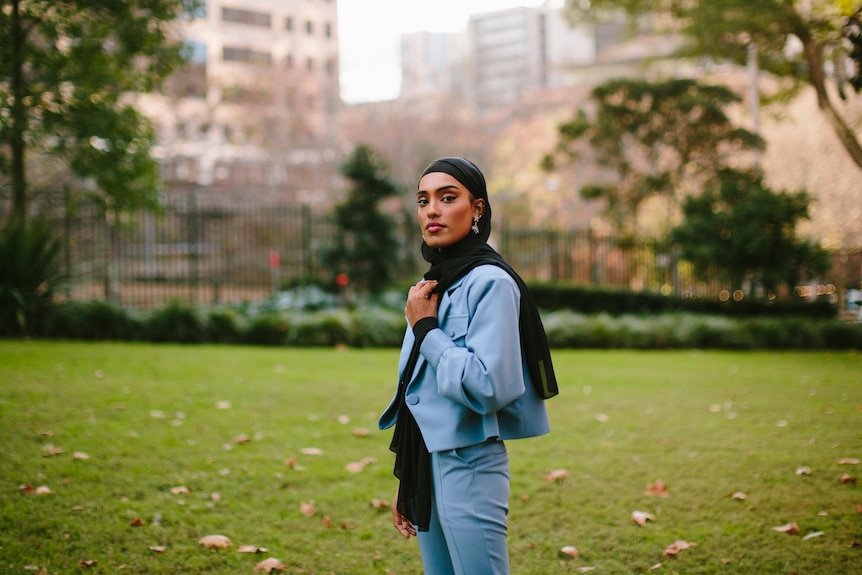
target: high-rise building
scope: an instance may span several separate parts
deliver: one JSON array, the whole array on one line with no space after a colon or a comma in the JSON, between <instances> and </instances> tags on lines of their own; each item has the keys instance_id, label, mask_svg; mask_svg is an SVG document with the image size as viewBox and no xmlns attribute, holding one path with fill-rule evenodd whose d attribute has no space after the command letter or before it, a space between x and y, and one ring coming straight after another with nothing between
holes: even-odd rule
<instances>
[{"instance_id":1,"label":"high-rise building","mask_svg":"<svg viewBox=\"0 0 862 575\"><path fill-rule=\"evenodd\" d=\"M340 106L336 0L206 0L201 10L177 23L177 32L190 50L191 65L170 78L162 94L141 97L141 106L157 125L163 174L172 190L205 187L209 196L230 196L232 189L243 189L242 197L218 197L219 202L316 201L322 197L320 188L326 186L327 156L335 145L337 112Z\"/></svg>"}]
</instances>

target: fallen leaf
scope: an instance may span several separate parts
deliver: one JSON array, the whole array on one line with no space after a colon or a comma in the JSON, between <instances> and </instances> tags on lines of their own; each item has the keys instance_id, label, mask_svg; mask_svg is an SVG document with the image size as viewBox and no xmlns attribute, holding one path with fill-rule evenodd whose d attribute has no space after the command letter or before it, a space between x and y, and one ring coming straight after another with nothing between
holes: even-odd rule
<instances>
[{"instance_id":1,"label":"fallen leaf","mask_svg":"<svg viewBox=\"0 0 862 575\"><path fill-rule=\"evenodd\" d=\"M585 573L593 571L597 568L589 566L583 566L585 567L580 567L577 572L584 573Z\"/></svg>"},{"instance_id":2,"label":"fallen leaf","mask_svg":"<svg viewBox=\"0 0 862 575\"><path fill-rule=\"evenodd\" d=\"M189 494L190 490L185 486L176 486L178 487L174 487L170 488L170 492L173 494L177 495L182 494Z\"/></svg>"},{"instance_id":3,"label":"fallen leaf","mask_svg":"<svg viewBox=\"0 0 862 575\"><path fill-rule=\"evenodd\" d=\"M19 489L24 495L32 493L36 490L35 489L32 485L28 484L21 484L20 486L19 484Z\"/></svg>"},{"instance_id":4,"label":"fallen leaf","mask_svg":"<svg viewBox=\"0 0 862 575\"><path fill-rule=\"evenodd\" d=\"M860 460L857 458L842 458L838 460L838 464L845 464L854 465L859 464Z\"/></svg>"},{"instance_id":5,"label":"fallen leaf","mask_svg":"<svg viewBox=\"0 0 862 575\"><path fill-rule=\"evenodd\" d=\"M596 420L599 422L605 423L609 421L609 417L606 414L602 413L598 413L596 416Z\"/></svg>"},{"instance_id":6,"label":"fallen leaf","mask_svg":"<svg viewBox=\"0 0 862 575\"><path fill-rule=\"evenodd\" d=\"M90 456L84 452L76 451L75 453L74 451L72 458L75 460L85 460L90 459Z\"/></svg>"},{"instance_id":7,"label":"fallen leaf","mask_svg":"<svg viewBox=\"0 0 862 575\"><path fill-rule=\"evenodd\" d=\"M740 500L745 500L747 499L747 495L745 493L741 492L735 492L729 496L733 499Z\"/></svg>"},{"instance_id":8,"label":"fallen leaf","mask_svg":"<svg viewBox=\"0 0 862 575\"><path fill-rule=\"evenodd\" d=\"M683 541L684 540L677 540L666 548L663 553L663 557L672 557L677 555L683 550L691 548L697 545L696 543Z\"/></svg>"},{"instance_id":9,"label":"fallen leaf","mask_svg":"<svg viewBox=\"0 0 862 575\"><path fill-rule=\"evenodd\" d=\"M232 543L230 539L223 535L209 535L199 539L199 544L211 550L231 547Z\"/></svg>"},{"instance_id":10,"label":"fallen leaf","mask_svg":"<svg viewBox=\"0 0 862 575\"><path fill-rule=\"evenodd\" d=\"M841 484L856 484L857 480L853 477L847 474L843 474L840 480Z\"/></svg>"},{"instance_id":11,"label":"fallen leaf","mask_svg":"<svg viewBox=\"0 0 862 575\"><path fill-rule=\"evenodd\" d=\"M812 471L810 467L804 466L803 466L796 469L796 475L811 475Z\"/></svg>"},{"instance_id":12,"label":"fallen leaf","mask_svg":"<svg viewBox=\"0 0 862 575\"><path fill-rule=\"evenodd\" d=\"M165 546L149 546L149 549L155 552L159 553L163 553L167 550Z\"/></svg>"},{"instance_id":13,"label":"fallen leaf","mask_svg":"<svg viewBox=\"0 0 862 575\"><path fill-rule=\"evenodd\" d=\"M783 533L794 535L799 533L799 527L795 522L791 522L784 525L783 526L773 527L772 530Z\"/></svg>"},{"instance_id":14,"label":"fallen leaf","mask_svg":"<svg viewBox=\"0 0 862 575\"><path fill-rule=\"evenodd\" d=\"M856 510L855 508L856 513L862 513L862 504L858 504L860 505L857 505Z\"/></svg>"},{"instance_id":15,"label":"fallen leaf","mask_svg":"<svg viewBox=\"0 0 862 575\"><path fill-rule=\"evenodd\" d=\"M657 479L654 483L648 483L646 494L650 496L667 497L669 496L667 489L668 489L661 479Z\"/></svg>"},{"instance_id":16,"label":"fallen leaf","mask_svg":"<svg viewBox=\"0 0 862 575\"><path fill-rule=\"evenodd\" d=\"M44 495L51 494L54 492L48 487L43 485L36 488L35 487L34 493L37 495Z\"/></svg>"},{"instance_id":17,"label":"fallen leaf","mask_svg":"<svg viewBox=\"0 0 862 575\"><path fill-rule=\"evenodd\" d=\"M97 560L87 559L83 559L79 561L79 566L81 567L88 568L93 567L97 565Z\"/></svg>"},{"instance_id":18,"label":"fallen leaf","mask_svg":"<svg viewBox=\"0 0 862 575\"><path fill-rule=\"evenodd\" d=\"M560 549L560 552L573 558L578 558L579 554L578 550L573 546L565 546Z\"/></svg>"},{"instance_id":19,"label":"fallen leaf","mask_svg":"<svg viewBox=\"0 0 862 575\"><path fill-rule=\"evenodd\" d=\"M265 548L259 547L252 545L243 545L238 548L238 552L243 553L252 553L256 554L261 553L267 553L269 549Z\"/></svg>"},{"instance_id":20,"label":"fallen leaf","mask_svg":"<svg viewBox=\"0 0 862 575\"><path fill-rule=\"evenodd\" d=\"M233 438L234 443L239 444L243 444L251 441L251 439L248 435L244 434L241 434Z\"/></svg>"},{"instance_id":21,"label":"fallen leaf","mask_svg":"<svg viewBox=\"0 0 862 575\"><path fill-rule=\"evenodd\" d=\"M48 437L52 437L54 434L54 432L50 430L43 430L39 432L38 433L39 436Z\"/></svg>"},{"instance_id":22,"label":"fallen leaf","mask_svg":"<svg viewBox=\"0 0 862 575\"><path fill-rule=\"evenodd\" d=\"M301 448L300 453L305 455L318 456L323 454L323 450L319 448L311 447Z\"/></svg>"},{"instance_id":23,"label":"fallen leaf","mask_svg":"<svg viewBox=\"0 0 862 575\"><path fill-rule=\"evenodd\" d=\"M285 465L292 469L296 469L297 465L297 461L296 457L290 457L284 461Z\"/></svg>"},{"instance_id":24,"label":"fallen leaf","mask_svg":"<svg viewBox=\"0 0 862 575\"><path fill-rule=\"evenodd\" d=\"M658 569L662 567L662 563L657 563L650 567L649 570L654 570Z\"/></svg>"},{"instance_id":25,"label":"fallen leaf","mask_svg":"<svg viewBox=\"0 0 862 575\"><path fill-rule=\"evenodd\" d=\"M346 415L340 415L336 418L340 424L345 425L349 423L350 421L350 417Z\"/></svg>"},{"instance_id":26,"label":"fallen leaf","mask_svg":"<svg viewBox=\"0 0 862 575\"><path fill-rule=\"evenodd\" d=\"M852 540L848 546L849 548L853 548L862 546L862 542L856 541L857 540Z\"/></svg>"},{"instance_id":27,"label":"fallen leaf","mask_svg":"<svg viewBox=\"0 0 862 575\"><path fill-rule=\"evenodd\" d=\"M808 534L802 538L802 540L806 540L818 537L824 535L824 532L820 531L816 531Z\"/></svg>"},{"instance_id":28,"label":"fallen leaf","mask_svg":"<svg viewBox=\"0 0 862 575\"><path fill-rule=\"evenodd\" d=\"M386 510L390 509L390 505L387 501L374 498L371 502L371 506L377 509Z\"/></svg>"},{"instance_id":29,"label":"fallen leaf","mask_svg":"<svg viewBox=\"0 0 862 575\"><path fill-rule=\"evenodd\" d=\"M355 428L352 430L352 434L357 437L366 437L370 435L370 431L368 429L364 428Z\"/></svg>"},{"instance_id":30,"label":"fallen leaf","mask_svg":"<svg viewBox=\"0 0 862 575\"><path fill-rule=\"evenodd\" d=\"M223 410L227 410L231 408L231 403L228 401L218 401L216 404L217 409Z\"/></svg>"},{"instance_id":31,"label":"fallen leaf","mask_svg":"<svg viewBox=\"0 0 862 575\"><path fill-rule=\"evenodd\" d=\"M375 458L367 457L359 461L349 463L344 466L349 472L354 473L358 473L363 471L365 466L372 463L376 463L377 461Z\"/></svg>"},{"instance_id":32,"label":"fallen leaf","mask_svg":"<svg viewBox=\"0 0 862 575\"><path fill-rule=\"evenodd\" d=\"M564 469L553 469L549 473L542 476L542 480L543 479L548 482L559 482L563 483L567 481L568 477L568 471Z\"/></svg>"},{"instance_id":33,"label":"fallen leaf","mask_svg":"<svg viewBox=\"0 0 862 575\"><path fill-rule=\"evenodd\" d=\"M647 520L656 521L653 515L647 512L639 511L634 511L631 517L632 521L637 525L641 526L645 526Z\"/></svg>"},{"instance_id":34,"label":"fallen leaf","mask_svg":"<svg viewBox=\"0 0 862 575\"><path fill-rule=\"evenodd\" d=\"M273 558L268 558L258 563L255 567L255 571L264 571L269 574L272 570L276 570L280 571L286 569L286 566L281 563L279 559Z\"/></svg>"},{"instance_id":35,"label":"fallen leaf","mask_svg":"<svg viewBox=\"0 0 862 575\"><path fill-rule=\"evenodd\" d=\"M40 454L43 457L49 457L59 455L64 453L64 450L62 448L55 446L51 444L47 444L42 447Z\"/></svg>"},{"instance_id":36,"label":"fallen leaf","mask_svg":"<svg viewBox=\"0 0 862 575\"><path fill-rule=\"evenodd\" d=\"M142 526L146 524L145 520L141 518L136 518L131 521L130 522L130 526L135 527L137 527Z\"/></svg>"},{"instance_id":37,"label":"fallen leaf","mask_svg":"<svg viewBox=\"0 0 862 575\"><path fill-rule=\"evenodd\" d=\"M302 501L300 507L300 512L304 515L308 517L312 516L316 513L316 509L315 505L313 501L309 502Z\"/></svg>"}]
</instances>

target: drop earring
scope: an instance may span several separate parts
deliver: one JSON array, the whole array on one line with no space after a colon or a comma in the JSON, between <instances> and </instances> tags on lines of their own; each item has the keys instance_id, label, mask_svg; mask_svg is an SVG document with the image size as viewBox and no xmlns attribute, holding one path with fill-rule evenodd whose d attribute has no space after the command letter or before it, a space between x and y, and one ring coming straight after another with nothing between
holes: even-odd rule
<instances>
[{"instance_id":1,"label":"drop earring","mask_svg":"<svg viewBox=\"0 0 862 575\"><path fill-rule=\"evenodd\" d=\"M473 233L478 235L480 231L478 225L481 216L478 214L474 214L473 219L473 225L471 226L471 230Z\"/></svg>"}]
</instances>

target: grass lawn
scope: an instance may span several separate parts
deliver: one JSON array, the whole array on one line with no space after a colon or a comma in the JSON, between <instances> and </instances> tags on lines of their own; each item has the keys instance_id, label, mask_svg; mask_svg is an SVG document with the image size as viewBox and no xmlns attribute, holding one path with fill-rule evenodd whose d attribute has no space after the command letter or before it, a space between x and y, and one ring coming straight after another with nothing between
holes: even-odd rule
<instances>
[{"instance_id":1,"label":"grass lawn","mask_svg":"<svg viewBox=\"0 0 862 575\"><path fill-rule=\"evenodd\" d=\"M12 573L251 574L264 558L279 558L288 574L417 574L422 568L416 541L404 541L392 527L389 511L372 505L375 500L390 501L396 487L388 444L392 432L377 432L375 422L394 391L397 350L352 350L17 341L0 341L0 571ZM532 575L562 573L862 574L862 463L862 357L853 353L563 351L553 354L562 394L548 402L554 432L543 438L508 443L512 465L509 537L512 574ZM233 547L208 551L198 540L210 534L227 535ZM696 544L670 558L662 553L677 540ZM666 498L647 492L659 479L667 486ZM653 516L641 527L631 520L636 510ZM578 559L560 553L564 545L578 548ZM565 470L567 477L548 482L552 470ZM793 523L797 535L772 529ZM266 549L259 553L239 552L240 545Z\"/></svg>"}]
</instances>

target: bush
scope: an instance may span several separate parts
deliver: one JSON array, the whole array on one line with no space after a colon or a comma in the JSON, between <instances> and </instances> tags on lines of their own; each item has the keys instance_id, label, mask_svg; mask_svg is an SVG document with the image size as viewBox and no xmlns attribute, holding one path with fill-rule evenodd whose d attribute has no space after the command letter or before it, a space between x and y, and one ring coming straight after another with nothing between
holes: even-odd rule
<instances>
[{"instance_id":1,"label":"bush","mask_svg":"<svg viewBox=\"0 0 862 575\"><path fill-rule=\"evenodd\" d=\"M84 303L66 303L53 306L47 315L40 332L44 336L76 339L133 340L143 338L143 323L123 308L106 301L94 300Z\"/></svg>"},{"instance_id":2,"label":"bush","mask_svg":"<svg viewBox=\"0 0 862 575\"><path fill-rule=\"evenodd\" d=\"M148 340L158 342L198 343L207 340L207 331L198 309L184 302L174 300L165 307L152 312L146 324L146 335Z\"/></svg>"},{"instance_id":3,"label":"bush","mask_svg":"<svg viewBox=\"0 0 862 575\"><path fill-rule=\"evenodd\" d=\"M59 262L61 246L47 223L40 220L25 222L13 220L0 229L0 312L0 335L26 335L34 331L43 318L63 280Z\"/></svg>"},{"instance_id":4,"label":"bush","mask_svg":"<svg viewBox=\"0 0 862 575\"><path fill-rule=\"evenodd\" d=\"M207 340L216 343L236 343L241 341L244 328L242 317L235 311L228 309L215 309L209 311L206 317L206 326Z\"/></svg>"},{"instance_id":5,"label":"bush","mask_svg":"<svg viewBox=\"0 0 862 575\"><path fill-rule=\"evenodd\" d=\"M253 318L250 322L247 330L242 340L247 343L261 345L284 345L287 340L287 332L289 328L289 323L281 314L275 313L269 313Z\"/></svg>"}]
</instances>

